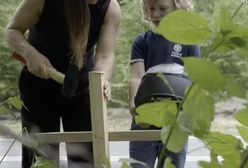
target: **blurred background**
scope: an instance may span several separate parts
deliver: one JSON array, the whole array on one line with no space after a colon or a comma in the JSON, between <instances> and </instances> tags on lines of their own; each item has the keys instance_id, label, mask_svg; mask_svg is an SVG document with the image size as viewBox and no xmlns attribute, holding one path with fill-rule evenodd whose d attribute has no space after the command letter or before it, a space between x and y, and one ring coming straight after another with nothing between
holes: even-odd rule
<instances>
[{"instance_id":1,"label":"blurred background","mask_svg":"<svg viewBox=\"0 0 248 168\"><path fill-rule=\"evenodd\" d=\"M134 38L137 34L146 31L151 25L142 19L140 0L118 0L121 6L122 12L121 22L117 41L115 66L112 81L113 98L109 103L109 107L117 108L126 108L128 105L128 88L130 64L129 65L130 59L131 45ZM0 3L0 103L12 96L18 96L18 78L22 65L11 57L11 51L6 42L3 35L4 28L12 15L15 9L22 0L1 0ZM217 64L221 65L223 71L228 72L244 87L248 90L248 66L241 56L240 56L235 52L225 53L227 55L225 60L219 59L220 53L214 56ZM218 0L220 1L212 0L194 0L195 11L200 13L206 17L211 22L213 22L214 15L217 9L221 6L227 6L233 14L242 1L240 0ZM236 22L245 26L248 24L248 4L243 7L235 18ZM227 96L221 92L220 94L216 94L216 99L219 100L223 99ZM210 43L201 44L201 48L202 52L206 51ZM234 65L239 65L238 68L234 69Z\"/></svg>"}]
</instances>

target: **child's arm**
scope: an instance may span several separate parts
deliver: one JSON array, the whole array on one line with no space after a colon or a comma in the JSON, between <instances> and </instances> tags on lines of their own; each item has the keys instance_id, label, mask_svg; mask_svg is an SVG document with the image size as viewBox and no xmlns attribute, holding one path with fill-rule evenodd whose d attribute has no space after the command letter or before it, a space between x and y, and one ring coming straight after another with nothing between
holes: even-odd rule
<instances>
[{"instance_id":1,"label":"child's arm","mask_svg":"<svg viewBox=\"0 0 248 168\"><path fill-rule=\"evenodd\" d=\"M131 77L129 87L129 109L132 116L136 115L135 114L135 110L134 112L135 107L134 100L136 93L140 84L141 80L145 73L144 64L144 62L135 62L131 64Z\"/></svg>"}]
</instances>

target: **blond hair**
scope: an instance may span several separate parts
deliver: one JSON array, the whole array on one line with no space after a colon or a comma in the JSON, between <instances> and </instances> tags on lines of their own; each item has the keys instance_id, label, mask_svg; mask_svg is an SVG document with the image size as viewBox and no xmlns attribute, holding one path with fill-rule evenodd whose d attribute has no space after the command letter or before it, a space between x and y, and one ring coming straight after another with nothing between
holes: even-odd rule
<instances>
[{"instance_id":1,"label":"blond hair","mask_svg":"<svg viewBox=\"0 0 248 168\"><path fill-rule=\"evenodd\" d=\"M192 0L173 0L174 4L176 7L176 9L188 10L192 10L193 9L193 5ZM143 15L146 20L149 20L148 4L148 0L142 0L142 3Z\"/></svg>"}]
</instances>

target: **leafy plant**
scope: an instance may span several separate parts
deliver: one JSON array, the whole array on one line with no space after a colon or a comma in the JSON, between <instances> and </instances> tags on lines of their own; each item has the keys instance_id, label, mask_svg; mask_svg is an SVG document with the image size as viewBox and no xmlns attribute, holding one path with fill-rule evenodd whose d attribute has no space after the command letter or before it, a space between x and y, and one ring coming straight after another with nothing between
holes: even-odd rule
<instances>
[{"instance_id":1,"label":"leafy plant","mask_svg":"<svg viewBox=\"0 0 248 168\"><path fill-rule=\"evenodd\" d=\"M241 141L232 135L226 135L216 132L209 132L211 124L214 117L214 93L219 92L227 92L229 96L237 96L242 98L246 98L247 94L245 89L241 87L235 79L222 69L217 60L221 58L225 61L226 53L230 52L235 49L244 59L247 64L248 46L248 29L236 23L233 19L244 4L243 2L237 9L231 17L228 9L222 7L218 15L215 19L215 24L211 26L209 22L202 16L194 12L178 11L172 12L163 19L156 31L164 36L168 39L174 42L184 44L196 44L212 40L207 51L203 53L203 59L191 57L183 58L185 69L193 83L186 92L184 99L180 103L178 108L167 108L169 104L176 103L171 100L167 100L145 104L138 107L136 111L139 115L135 118L138 123L147 123L157 126L163 126L162 130L161 139L164 145L160 158L158 162L158 166L162 164L167 149L174 152L180 151L186 142L189 135L195 136L201 139L209 148L211 152L211 162L199 162L201 168L245 168L248 164L247 157L248 149L244 147ZM240 136L247 142L248 129L246 127L248 122L247 109L235 116L244 126L239 128ZM216 58L213 53L219 52L223 53ZM220 156L224 159L220 162L216 157ZM156 108L156 115L148 114L153 112ZM167 160L164 164L169 164ZM180 110L182 107L183 111Z\"/></svg>"},{"instance_id":2,"label":"leafy plant","mask_svg":"<svg viewBox=\"0 0 248 168\"><path fill-rule=\"evenodd\" d=\"M0 2L0 14L1 12L0 19L0 69L0 76L1 80L0 85L0 101L4 100L11 96L18 95L17 83L19 74L21 68L21 64L16 61L13 61L13 58L11 58L11 51L7 44L7 43L4 37L4 29L7 24L7 22L10 18L14 11L19 1L17 0L5 0Z\"/></svg>"}]
</instances>

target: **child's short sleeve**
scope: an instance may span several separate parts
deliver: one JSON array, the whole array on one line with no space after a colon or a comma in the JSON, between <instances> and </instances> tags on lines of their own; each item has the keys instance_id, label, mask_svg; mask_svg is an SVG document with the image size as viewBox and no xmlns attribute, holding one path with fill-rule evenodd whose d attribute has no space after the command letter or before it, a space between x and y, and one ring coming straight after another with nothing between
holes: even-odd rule
<instances>
[{"instance_id":1,"label":"child's short sleeve","mask_svg":"<svg viewBox=\"0 0 248 168\"><path fill-rule=\"evenodd\" d=\"M201 57L200 48L200 47L196 45L192 45L188 47L188 56Z\"/></svg>"},{"instance_id":2,"label":"child's short sleeve","mask_svg":"<svg viewBox=\"0 0 248 168\"><path fill-rule=\"evenodd\" d=\"M145 50L144 35L138 35L134 40L132 45L131 56L131 64L135 62L142 62L140 61L144 62Z\"/></svg>"}]
</instances>

